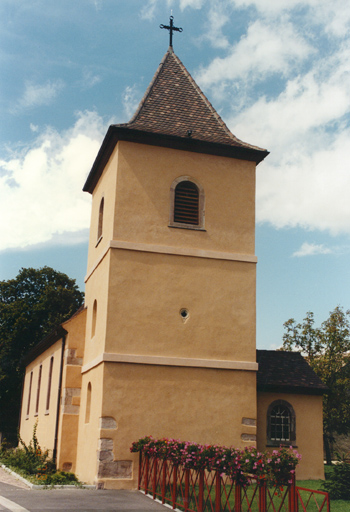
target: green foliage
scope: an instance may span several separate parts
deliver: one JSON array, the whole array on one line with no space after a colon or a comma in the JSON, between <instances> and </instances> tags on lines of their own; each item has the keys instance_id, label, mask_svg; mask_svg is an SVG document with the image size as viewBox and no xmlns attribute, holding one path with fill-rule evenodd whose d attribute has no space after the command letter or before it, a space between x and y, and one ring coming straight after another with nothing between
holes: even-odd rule
<instances>
[{"instance_id":1,"label":"green foliage","mask_svg":"<svg viewBox=\"0 0 350 512\"><path fill-rule=\"evenodd\" d=\"M350 428L350 311L344 312L342 308L336 307L330 314L329 318L323 322L320 328L314 327L314 316L312 312L308 312L303 322L297 324L293 318L284 323L286 331L283 337L283 349L300 351L305 357L315 372L330 390L324 394L324 435L326 448L332 441L335 432L339 434L349 434ZM329 462L330 453L327 453L327 461Z\"/></svg>"},{"instance_id":2,"label":"green foliage","mask_svg":"<svg viewBox=\"0 0 350 512\"><path fill-rule=\"evenodd\" d=\"M0 423L0 429L7 437L9 432L15 433L17 429L23 371L23 358L29 350L51 332L54 328L74 314L83 303L83 295L79 290L74 280L62 273L56 271L49 267L44 267L40 269L28 268L22 268L16 278L6 281L0 281L0 404L1 408Z\"/></svg>"},{"instance_id":3,"label":"green foliage","mask_svg":"<svg viewBox=\"0 0 350 512\"><path fill-rule=\"evenodd\" d=\"M18 436L19 443L22 447L6 449L7 448L2 449L0 453L1 461L6 465L21 470L29 475L33 475L37 474L39 468L46 464L49 454L48 450L43 451L40 447L36 433L38 425L36 422L33 429L33 436L28 445Z\"/></svg>"},{"instance_id":4,"label":"green foliage","mask_svg":"<svg viewBox=\"0 0 350 512\"><path fill-rule=\"evenodd\" d=\"M28 445L18 436L19 444L22 447L13 448L9 448L5 445L1 445L0 452L0 459L2 463L27 477L35 477L34 481L39 484L52 485L61 485L74 483L78 483L76 476L72 473L60 471L56 471L56 465L52 458L49 457L49 450L41 450L37 437L37 422L33 429L33 435L31 440Z\"/></svg>"},{"instance_id":5,"label":"green foliage","mask_svg":"<svg viewBox=\"0 0 350 512\"><path fill-rule=\"evenodd\" d=\"M2 449L0 453L0 457L4 464L15 468L24 471L26 474L31 475L37 474L39 468L46 464L48 457L48 450L42 451L38 441L36 433L37 429L37 422L33 429L33 435L30 442L27 446L19 436L19 443L22 447L6 449Z\"/></svg>"},{"instance_id":6,"label":"green foliage","mask_svg":"<svg viewBox=\"0 0 350 512\"><path fill-rule=\"evenodd\" d=\"M340 463L333 466L333 470L323 485L323 489L330 494L330 498L336 500L350 500L350 464L343 462L338 462Z\"/></svg>"}]
</instances>

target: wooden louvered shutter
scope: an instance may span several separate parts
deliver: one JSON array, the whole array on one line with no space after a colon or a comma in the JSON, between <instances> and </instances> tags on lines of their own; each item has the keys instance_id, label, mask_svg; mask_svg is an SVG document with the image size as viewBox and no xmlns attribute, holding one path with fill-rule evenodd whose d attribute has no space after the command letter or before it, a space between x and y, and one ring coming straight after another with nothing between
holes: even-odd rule
<instances>
[{"instance_id":1,"label":"wooden louvered shutter","mask_svg":"<svg viewBox=\"0 0 350 512\"><path fill-rule=\"evenodd\" d=\"M177 185L175 189L174 212L174 222L186 224L199 225L199 191L196 185L190 181L182 181Z\"/></svg>"}]
</instances>

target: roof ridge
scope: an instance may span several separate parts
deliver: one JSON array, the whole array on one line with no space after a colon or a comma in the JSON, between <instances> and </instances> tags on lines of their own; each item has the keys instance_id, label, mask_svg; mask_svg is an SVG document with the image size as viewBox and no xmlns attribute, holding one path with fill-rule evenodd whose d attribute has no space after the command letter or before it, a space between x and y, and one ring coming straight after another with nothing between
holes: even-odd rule
<instances>
[{"instance_id":1,"label":"roof ridge","mask_svg":"<svg viewBox=\"0 0 350 512\"><path fill-rule=\"evenodd\" d=\"M226 124L218 113L213 106L204 93L195 81L191 74L184 65L179 57L173 52L173 56L185 73L186 78L190 81L191 85L200 97L206 104L214 116L221 125L226 132L228 136L239 142L243 142L238 139L229 129Z\"/></svg>"}]
</instances>

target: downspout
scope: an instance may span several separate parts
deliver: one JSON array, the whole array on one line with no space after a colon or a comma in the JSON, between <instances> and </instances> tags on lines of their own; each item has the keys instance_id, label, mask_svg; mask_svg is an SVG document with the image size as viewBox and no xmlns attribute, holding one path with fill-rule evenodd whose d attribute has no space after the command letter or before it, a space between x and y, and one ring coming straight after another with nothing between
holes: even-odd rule
<instances>
[{"instance_id":1,"label":"downspout","mask_svg":"<svg viewBox=\"0 0 350 512\"><path fill-rule=\"evenodd\" d=\"M66 338L66 335L63 335L62 340L61 360L60 367L59 382L57 402L56 422L55 429L54 445L53 452L53 460L55 464L56 462L57 455L58 435L59 424L60 410L61 398L62 386L63 372L64 354Z\"/></svg>"},{"instance_id":2,"label":"downspout","mask_svg":"<svg viewBox=\"0 0 350 512\"><path fill-rule=\"evenodd\" d=\"M24 370L24 375L22 380L21 393L21 405L19 413L18 423L17 432L17 445L18 443L18 436L20 435L20 431L22 414L22 409L24 406L23 400L24 392L24 388L26 373ZM0 442L2 442L2 439L0 439Z\"/></svg>"}]
</instances>

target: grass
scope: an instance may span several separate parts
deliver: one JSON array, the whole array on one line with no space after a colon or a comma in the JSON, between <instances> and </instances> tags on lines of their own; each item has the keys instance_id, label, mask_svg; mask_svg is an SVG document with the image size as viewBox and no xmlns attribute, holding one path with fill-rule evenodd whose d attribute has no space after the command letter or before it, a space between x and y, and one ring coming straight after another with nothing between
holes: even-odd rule
<instances>
[{"instance_id":1,"label":"grass","mask_svg":"<svg viewBox=\"0 0 350 512\"><path fill-rule=\"evenodd\" d=\"M304 480L302 481L297 481L296 484L297 486L306 488L310 489L324 491L323 486L324 480ZM350 501L342 500L331 500L331 512L350 512ZM334 469L330 466L325 465L325 476L327 480L332 473ZM349 484L350 486L350 481Z\"/></svg>"},{"instance_id":2,"label":"grass","mask_svg":"<svg viewBox=\"0 0 350 512\"><path fill-rule=\"evenodd\" d=\"M242 512L248 511L249 507L247 501L254 501L250 506L250 510L253 512L258 512L257 496L252 500L254 491L253 487L247 489L246 498L243 495ZM324 491L323 487L324 481L322 480L300 480L296 482L297 487L315 490ZM350 512L350 501L340 500L331 500L331 512ZM193 492L198 493L198 484L195 484L190 491L190 508L195 508L195 502ZM312 496L307 507L307 512L318 512L319 509ZM310 496L310 493L302 491L299 491L305 505ZM280 502L280 496L273 496L273 501L276 508L278 510ZM329 478L333 470L332 467L325 466L325 476ZM317 500L319 507L323 500L323 495L314 495ZM234 505L234 491L229 499L231 509ZM215 500L215 490L213 487L210 492L211 499ZM178 494L177 502L181 510L181 498ZM212 509L211 508L208 501L205 508L206 512ZM169 486L168 486L166 494L169 499L171 495ZM161 492L160 486L157 490L159 496ZM326 505L325 505L322 512L326 512L327 510ZM229 492L229 488L227 486L225 491ZM204 493L208 496L208 490ZM299 504L299 510L301 510L301 506ZM282 506L281 510L285 510ZM184 489L182 491L184 494Z\"/></svg>"}]
</instances>

